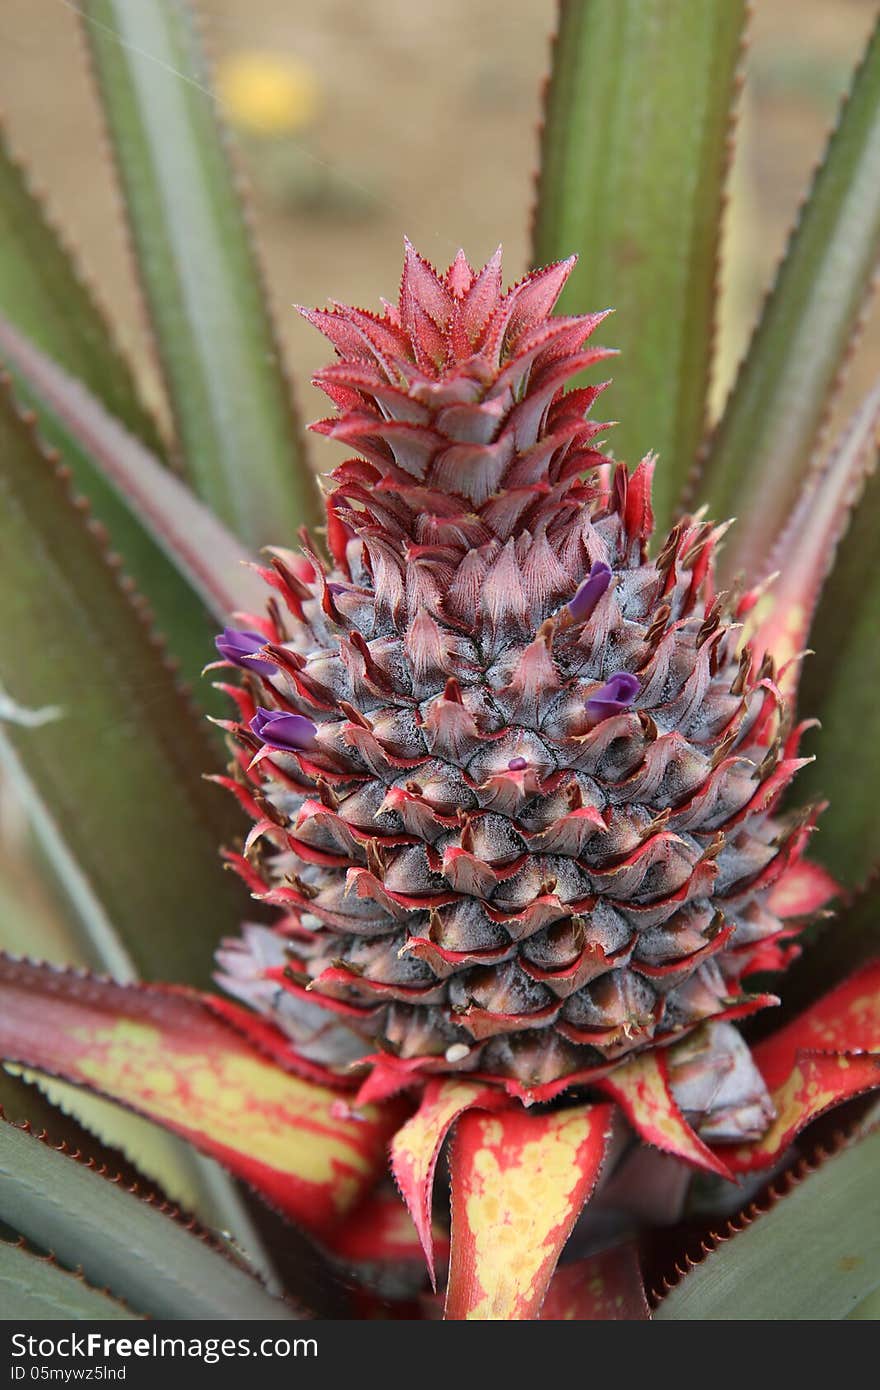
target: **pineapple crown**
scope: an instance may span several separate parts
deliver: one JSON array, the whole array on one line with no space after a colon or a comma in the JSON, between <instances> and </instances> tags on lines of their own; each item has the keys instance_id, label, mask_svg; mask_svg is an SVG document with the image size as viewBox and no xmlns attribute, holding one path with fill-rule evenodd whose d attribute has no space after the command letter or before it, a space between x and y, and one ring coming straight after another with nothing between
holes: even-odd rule
<instances>
[{"instance_id":1,"label":"pineapple crown","mask_svg":"<svg viewBox=\"0 0 880 1390\"><path fill-rule=\"evenodd\" d=\"M362 507L384 534L403 534L412 544L411 556L462 551L497 542L499 553L528 530L539 545L548 526L584 503L583 473L606 460L590 443L605 426L584 418L607 382L562 394L569 379L612 354L609 349L583 347L606 313L550 318L575 257L530 274L503 293L500 248L480 272L472 268L461 250L445 274L438 274L407 242L398 306L386 303L383 316L337 303L331 310L301 310L331 342L340 358L312 379L331 399L340 415L311 426L315 431L356 448L360 457L338 468L329 504L331 545L337 560L352 525L362 528L363 518L352 518L352 507Z\"/></svg>"}]
</instances>

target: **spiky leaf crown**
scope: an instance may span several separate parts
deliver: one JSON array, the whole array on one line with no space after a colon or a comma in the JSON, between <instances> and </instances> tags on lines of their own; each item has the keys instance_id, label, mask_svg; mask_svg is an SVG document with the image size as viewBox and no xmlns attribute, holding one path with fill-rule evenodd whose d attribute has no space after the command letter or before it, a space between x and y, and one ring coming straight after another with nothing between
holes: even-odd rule
<instances>
[{"instance_id":1,"label":"spiky leaf crown","mask_svg":"<svg viewBox=\"0 0 880 1390\"><path fill-rule=\"evenodd\" d=\"M257 822L238 865L256 892L285 913L275 930L253 927L220 953L225 984L273 1016L313 1060L341 1067L366 1051L414 1073L468 1070L536 1098L601 1073L634 1050L669 1042L705 1019L737 1018L768 1001L743 994L742 978L785 961L772 887L802 851L810 823L774 814L780 795L800 764L770 663L756 669L738 622L741 600L713 593L712 552L723 530L697 516L682 518L651 559L650 457L629 474L593 447L601 426L585 418L603 386L564 390L567 381L608 354L583 345L603 316L549 317L573 262L538 270L503 294L499 253L478 273L461 254L439 275L407 245L399 302L379 316L344 306L305 314L333 343L339 359L315 377L339 413L314 427L358 451L336 471L327 504L330 569L307 541L305 557L276 551L265 576L276 592L266 621L224 635L220 651L251 676L238 690L240 766L232 785Z\"/></svg>"}]
</instances>

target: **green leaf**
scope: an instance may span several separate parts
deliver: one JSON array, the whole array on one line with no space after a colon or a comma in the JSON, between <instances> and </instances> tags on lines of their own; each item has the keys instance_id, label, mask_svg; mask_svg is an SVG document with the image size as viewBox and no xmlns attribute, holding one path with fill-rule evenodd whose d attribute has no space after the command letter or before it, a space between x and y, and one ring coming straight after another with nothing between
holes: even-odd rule
<instances>
[{"instance_id":1,"label":"green leaf","mask_svg":"<svg viewBox=\"0 0 880 1390\"><path fill-rule=\"evenodd\" d=\"M9 1118L29 1119L34 1130L44 1127L53 1141L62 1137L69 1146L104 1164L111 1173L121 1173L129 1186L135 1185L142 1194L156 1193L183 1211L192 1213L209 1231L222 1231L274 1291L282 1288L308 1305L316 1316L345 1316L348 1302L339 1277L302 1227L293 1224L246 1181L233 1178L218 1162L195 1149L193 1145L121 1105L106 1100L82 1088L31 1072L27 1082L0 1069L0 1100ZM3 1076L27 1094L14 1105L7 1108ZM44 1099L42 1111L34 1103L34 1094Z\"/></svg>"},{"instance_id":2,"label":"green leaf","mask_svg":"<svg viewBox=\"0 0 880 1390\"><path fill-rule=\"evenodd\" d=\"M140 400L131 369L114 342L110 327L91 289L50 220L21 165L12 156L0 132L0 311L36 344L84 382L123 423L158 455L163 448L156 424Z\"/></svg>"},{"instance_id":3,"label":"green leaf","mask_svg":"<svg viewBox=\"0 0 880 1390\"><path fill-rule=\"evenodd\" d=\"M233 1180L211 1160L196 1152L192 1146L142 1117L78 1088L35 1073L6 1073L0 1083L0 1101L9 1119L28 1120L37 1132L45 1128L53 1142L65 1142L69 1149L79 1149L85 1156L104 1163L112 1173L120 1172L144 1192L159 1191L183 1210L193 1212L208 1228L234 1231L241 1244L253 1252L267 1270L267 1262L242 1207L242 1198ZM19 1088L19 1100L7 1093L12 1085Z\"/></svg>"},{"instance_id":4,"label":"green leaf","mask_svg":"<svg viewBox=\"0 0 880 1390\"><path fill-rule=\"evenodd\" d=\"M838 879L852 888L865 880L880 860L880 820L877 803L877 788L880 783L880 708L876 697L880 684L880 575L876 561L877 538L880 533L880 472L871 477L837 553L835 565L826 583L809 635L809 647L816 653L804 662L798 705L804 715L820 719L822 728L810 736L805 750L817 757L797 778L800 797L827 798L831 804L821 818L816 854Z\"/></svg>"},{"instance_id":5,"label":"green leaf","mask_svg":"<svg viewBox=\"0 0 880 1390\"><path fill-rule=\"evenodd\" d=\"M230 1230L268 1274L272 1268L249 1211L251 1193L236 1189L236 1184L216 1163L193 1150L192 1146L138 1115L75 1087L42 1077L12 1075L0 1066L0 1103L10 1118L47 1129L53 1140L62 1140L86 1154L104 1159L109 1148L116 1156L110 1166L125 1173L126 1163L137 1165L139 1186L157 1185L182 1208L193 1211L210 1227ZM27 954L62 965L85 964L104 971L121 966L119 948L107 955L72 911L67 912L48 900L45 863L40 881L35 880L35 865L12 864L6 856L0 857L0 947L19 955Z\"/></svg>"},{"instance_id":6,"label":"green leaf","mask_svg":"<svg viewBox=\"0 0 880 1390\"><path fill-rule=\"evenodd\" d=\"M54 1142L58 1142L68 1136L62 1133L68 1122L79 1129L79 1134L84 1137L86 1133L77 1123L52 1106L37 1086L27 1081L19 1075L10 1073L4 1066L0 1065L0 1108L6 1120L19 1125L29 1124L36 1133L47 1130ZM56 1125L55 1129L49 1130L50 1123Z\"/></svg>"},{"instance_id":7,"label":"green leaf","mask_svg":"<svg viewBox=\"0 0 880 1390\"><path fill-rule=\"evenodd\" d=\"M300 524L320 521L317 484L310 473L238 193L232 174L192 14L183 0L87 0L81 12L127 207L141 277L187 468L198 492L227 524L251 545L289 541Z\"/></svg>"},{"instance_id":8,"label":"green leaf","mask_svg":"<svg viewBox=\"0 0 880 1390\"><path fill-rule=\"evenodd\" d=\"M877 1173L880 1160L880 1130L831 1157L800 1181L772 1207L715 1248L670 1291L653 1315L658 1320L838 1320L844 1318L880 1284L880 1213L877 1206Z\"/></svg>"},{"instance_id":9,"label":"green leaf","mask_svg":"<svg viewBox=\"0 0 880 1390\"><path fill-rule=\"evenodd\" d=\"M45 1138L52 1146L77 1155L97 1168L102 1168L112 1177L119 1177L129 1187L136 1186L143 1196L151 1195L164 1201L172 1197L176 1204L190 1211L194 1204L182 1195L167 1193L160 1183L147 1174L117 1146L102 1139L73 1113L48 1099L49 1087L0 1065L0 1111L6 1120L21 1127L28 1126L33 1134ZM114 1109L123 1121L133 1121L145 1132L152 1131L168 1144L169 1155L174 1144L197 1162L202 1161L189 1148L136 1117L104 1103L107 1110ZM55 1086L50 1088L65 1101L70 1096L82 1097L96 1105L100 1103L76 1088Z\"/></svg>"},{"instance_id":10,"label":"green leaf","mask_svg":"<svg viewBox=\"0 0 880 1390\"><path fill-rule=\"evenodd\" d=\"M236 1318L289 1320L297 1316L290 1307L269 1295L253 1276L195 1231L172 1219L160 1208L108 1180L92 1168L55 1149L5 1121L0 1121L0 1217L32 1242L52 1252L62 1263L81 1267L86 1280L109 1289L138 1312L157 1318Z\"/></svg>"},{"instance_id":11,"label":"green leaf","mask_svg":"<svg viewBox=\"0 0 880 1390\"><path fill-rule=\"evenodd\" d=\"M0 850L0 949L16 955L30 954L41 959L83 964L95 969L105 968L106 964L73 914L65 913L53 895L45 873L36 873L35 846L27 842L15 847L16 853ZM4 795L9 796L9 787L4 787Z\"/></svg>"},{"instance_id":12,"label":"green leaf","mask_svg":"<svg viewBox=\"0 0 880 1390\"><path fill-rule=\"evenodd\" d=\"M654 500L661 526L669 520L675 500L692 467L704 430L714 327L719 230L728 155L727 145L746 6L742 0L563 0L547 97L532 256L537 265L577 252L580 258L560 301L562 313L581 313L612 305L617 312L609 327L623 354L603 407L621 422L612 439L616 454L634 462L651 448L660 452Z\"/></svg>"},{"instance_id":13,"label":"green leaf","mask_svg":"<svg viewBox=\"0 0 880 1390\"><path fill-rule=\"evenodd\" d=\"M795 694L818 604L841 543L876 463L877 432L880 421L880 380L856 409L837 443L810 478L787 519L769 558L773 580L750 612L747 630L756 662L769 652L779 672L782 689L787 696ZM828 658L822 649L814 661L824 673Z\"/></svg>"},{"instance_id":14,"label":"green leaf","mask_svg":"<svg viewBox=\"0 0 880 1390\"><path fill-rule=\"evenodd\" d=\"M725 545L724 564L727 575L742 569L752 579L766 571L770 548L797 496L818 445L841 364L856 331L880 252L880 27L878 23L793 235L728 403L708 448L699 492L718 517L737 516L738 522Z\"/></svg>"},{"instance_id":15,"label":"green leaf","mask_svg":"<svg viewBox=\"0 0 880 1390\"><path fill-rule=\"evenodd\" d=\"M178 478L112 417L90 393L0 318L0 354L12 375L17 398L36 414L40 434L71 470L75 487L88 498L93 515L107 528L114 549L121 555L126 571L150 605L158 626L201 706L214 715L227 712L208 681L200 679L203 667L214 653L213 636L234 609L263 609L267 590L248 563L248 552Z\"/></svg>"},{"instance_id":16,"label":"green leaf","mask_svg":"<svg viewBox=\"0 0 880 1390\"><path fill-rule=\"evenodd\" d=\"M211 1228L230 1230L268 1275L273 1268L251 1215L252 1196L247 1190L236 1191L236 1184L215 1162L195 1152L190 1145L141 1117L75 1087L38 1077L33 1085L0 1069L0 1102L10 1116L46 1128L54 1139L63 1139L93 1156L111 1148L121 1155L114 1166L122 1172L127 1159L181 1207L194 1212ZM0 947L17 955L28 955L63 965L81 965L127 977L135 970L99 906L66 897L76 867L62 866L60 875L54 872L52 856L60 849L57 827L43 825L48 855L40 853L33 836L17 847L16 857L0 853Z\"/></svg>"},{"instance_id":17,"label":"green leaf","mask_svg":"<svg viewBox=\"0 0 880 1390\"><path fill-rule=\"evenodd\" d=\"M317 1317L345 1317L348 1309L347 1294L336 1274L309 1238L258 1196L251 1187L230 1177L216 1162L196 1152L191 1145L119 1105L105 1101L83 1089L40 1076L27 1079L0 1066L0 1101L7 1118L21 1124L28 1120L35 1133L45 1129L54 1145L64 1141L68 1151L77 1150L142 1192L169 1201L183 1211L192 1212L207 1229L230 1235L249 1263L274 1288L283 1288L306 1303Z\"/></svg>"},{"instance_id":18,"label":"green leaf","mask_svg":"<svg viewBox=\"0 0 880 1390\"><path fill-rule=\"evenodd\" d=\"M217 861L218 846L239 832L237 813L201 776L214 762L202 725L179 694L160 650L153 644L97 540L71 504L64 485L5 392L0 392L0 548L5 579L0 589L0 681L3 737L49 823L71 879L103 920L110 940L117 933L137 974L203 984L210 980L212 952L222 934L237 929L246 900Z\"/></svg>"},{"instance_id":19,"label":"green leaf","mask_svg":"<svg viewBox=\"0 0 880 1390\"><path fill-rule=\"evenodd\" d=\"M36 1321L57 1320L129 1320L136 1316L122 1304L107 1294L91 1287L82 1277L63 1270L50 1259L33 1254L25 1248L0 1241L0 1299L4 1320Z\"/></svg>"}]
</instances>

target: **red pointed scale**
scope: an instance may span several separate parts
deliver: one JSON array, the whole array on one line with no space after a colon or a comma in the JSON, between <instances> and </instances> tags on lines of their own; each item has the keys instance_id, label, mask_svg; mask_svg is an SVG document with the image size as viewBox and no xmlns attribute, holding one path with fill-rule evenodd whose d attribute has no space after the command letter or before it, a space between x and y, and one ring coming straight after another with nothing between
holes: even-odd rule
<instances>
[{"instance_id":1,"label":"red pointed scale","mask_svg":"<svg viewBox=\"0 0 880 1390\"><path fill-rule=\"evenodd\" d=\"M680 1158L692 1166L725 1177L731 1176L726 1164L701 1141L684 1118L673 1096L669 1083L667 1062L662 1050L641 1054L619 1067L596 1084L616 1100L643 1141Z\"/></svg>"},{"instance_id":2,"label":"red pointed scale","mask_svg":"<svg viewBox=\"0 0 880 1390\"><path fill-rule=\"evenodd\" d=\"M432 1080L427 1083L418 1111L395 1134L390 1147L391 1167L396 1182L415 1224L424 1251L433 1287L435 1282L431 1205L435 1169L443 1141L458 1118L472 1108L495 1108L504 1103L503 1093L480 1082Z\"/></svg>"}]
</instances>

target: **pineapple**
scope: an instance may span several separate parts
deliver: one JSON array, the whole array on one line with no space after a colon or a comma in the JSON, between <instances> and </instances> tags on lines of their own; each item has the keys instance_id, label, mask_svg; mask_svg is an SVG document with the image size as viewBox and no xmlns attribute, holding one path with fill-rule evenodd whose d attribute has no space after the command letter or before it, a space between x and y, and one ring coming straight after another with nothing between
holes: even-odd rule
<instances>
[{"instance_id":1,"label":"pineapple","mask_svg":"<svg viewBox=\"0 0 880 1390\"><path fill-rule=\"evenodd\" d=\"M312 427L356 452L334 473L326 507L330 570L306 538L304 554L272 551L268 618L217 639L222 657L250 674L237 694L243 720L232 727L243 752L235 789L257 821L238 866L257 895L284 910L276 928L252 926L220 951L221 984L274 1019L310 1058L342 1069L358 1058L395 1064L403 1075L471 1072L538 1100L605 1072L639 1050L668 1044L705 1021L737 1019L773 1000L743 987L750 974L784 964L783 924L773 909L773 884L803 851L813 817L776 815L778 798L801 765L772 662L754 660L740 622L754 596L714 592L713 555L724 530L699 514L682 519L650 555L652 456L630 473L600 452L589 412L604 386L565 386L610 353L586 344L605 315L551 316L574 259L536 271L503 293L500 251L477 273L461 253L439 274L407 244L399 300L379 315L343 306L303 313L335 347L338 359L315 377L338 413ZM747 1128L761 1130L773 1113L760 1093L749 1104ZM730 1027L716 1033L734 1060L742 1049Z\"/></svg>"}]
</instances>

